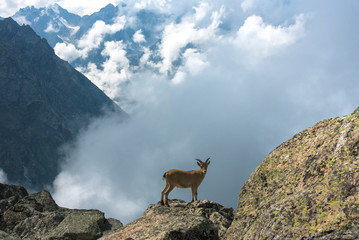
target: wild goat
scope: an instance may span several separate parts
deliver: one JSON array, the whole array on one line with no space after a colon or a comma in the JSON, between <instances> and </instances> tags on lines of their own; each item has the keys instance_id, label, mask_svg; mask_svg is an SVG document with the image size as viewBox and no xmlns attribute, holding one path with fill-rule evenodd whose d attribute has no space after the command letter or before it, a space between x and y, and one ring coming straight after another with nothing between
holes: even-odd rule
<instances>
[{"instance_id":1,"label":"wild goat","mask_svg":"<svg viewBox=\"0 0 359 240\"><path fill-rule=\"evenodd\" d=\"M161 199L160 204L169 206L168 201L168 196L171 191L176 187L181 188L191 188L192 194L192 203L195 199L197 202L197 190L199 186L203 180L206 174L208 166L210 163L209 158L203 163L200 159L196 159L197 163L200 167L200 170L185 171L173 169L166 172L162 177L166 180L166 184L163 190L161 195Z\"/></svg>"}]
</instances>

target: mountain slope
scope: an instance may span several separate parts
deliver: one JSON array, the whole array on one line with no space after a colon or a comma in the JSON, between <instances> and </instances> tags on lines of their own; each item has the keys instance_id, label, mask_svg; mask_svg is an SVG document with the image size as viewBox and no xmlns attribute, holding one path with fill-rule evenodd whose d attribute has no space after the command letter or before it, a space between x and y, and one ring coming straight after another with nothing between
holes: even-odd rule
<instances>
[{"instance_id":1,"label":"mountain slope","mask_svg":"<svg viewBox=\"0 0 359 240\"><path fill-rule=\"evenodd\" d=\"M0 21L0 137L0 155L1 167L7 173L9 181L20 183L31 188L41 188L52 182L59 170L59 160L61 156L58 148L66 142L71 141L81 128L85 126L89 118L101 115L104 108L124 114L120 108L84 76L74 69L66 62L57 57L52 49L45 40L40 38L29 26L20 26L10 18Z\"/></svg>"},{"instance_id":2,"label":"mountain slope","mask_svg":"<svg viewBox=\"0 0 359 240\"><path fill-rule=\"evenodd\" d=\"M359 107L354 113L345 117L337 118L321 121L313 127L305 130L281 145L268 155L260 165L252 174L241 190L238 201L238 209L234 220L226 235L226 239L359 239Z\"/></svg>"}]
</instances>

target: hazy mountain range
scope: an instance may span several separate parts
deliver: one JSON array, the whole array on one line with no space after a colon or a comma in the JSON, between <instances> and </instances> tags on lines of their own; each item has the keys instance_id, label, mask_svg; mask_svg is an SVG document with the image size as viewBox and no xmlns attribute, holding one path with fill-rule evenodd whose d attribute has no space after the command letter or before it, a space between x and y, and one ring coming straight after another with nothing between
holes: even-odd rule
<instances>
[{"instance_id":1,"label":"hazy mountain range","mask_svg":"<svg viewBox=\"0 0 359 240\"><path fill-rule=\"evenodd\" d=\"M213 12L212 16L205 12L210 7L202 3L198 9L193 9L196 18L192 19L180 14L166 14L162 12L149 9L133 9L123 3L116 6L110 4L98 11L90 15L80 16L69 12L56 4L42 8L28 7L21 9L11 17L20 24L26 24L31 26L37 34L46 39L54 49L57 55L68 62L85 75L112 99L131 112L132 106L128 107L134 100L132 96L127 97L124 89L129 82L137 78L132 75L149 70L153 74L157 74L176 83L181 81L185 78L186 72L180 68L187 63L192 65L190 72L198 72L205 63L201 51L200 43L215 38L215 31L219 30L224 31L228 26L219 19L221 15L220 10Z\"/></svg>"},{"instance_id":2,"label":"hazy mountain range","mask_svg":"<svg viewBox=\"0 0 359 240\"><path fill-rule=\"evenodd\" d=\"M90 49L87 56L83 56L75 59L71 58L69 60L76 66L80 66L86 64L91 61L97 64L104 62L104 56L100 55L104 48L104 42L111 41L123 41L127 53L126 56L130 61L130 65L138 65L139 58L144 54L143 47L156 47L156 26L160 23L165 20L165 16L147 10L143 10L136 13L130 21L120 17L127 12L126 4L115 6L110 4L91 15L81 16L71 13L56 4L46 7L41 8L27 7L19 10L12 18L20 24L29 24L39 36L46 38L50 45L55 48L58 43L72 44L76 45L78 41L91 34L96 34L89 32L101 23L103 28L114 28L109 30L103 29L103 33L99 34L102 38L97 48ZM141 31L141 35L137 34L137 38L134 36L137 31Z\"/></svg>"},{"instance_id":3,"label":"hazy mountain range","mask_svg":"<svg viewBox=\"0 0 359 240\"><path fill-rule=\"evenodd\" d=\"M168 16L148 10L141 10L134 13L127 9L125 4L114 6L110 4L91 15L81 16L71 13L56 4L42 8L28 7L21 9L11 17L20 24L26 24L31 26L38 35L46 39L50 45L55 49L56 54L63 59L68 61L77 69L84 74L114 100L120 101L119 94L113 92L120 84L125 83L129 80L129 74L136 71L144 65L144 60L157 64L160 59L156 54L149 54L153 51L157 52L161 35L162 27L162 23L170 18ZM106 77L106 82L102 79Z\"/></svg>"}]
</instances>

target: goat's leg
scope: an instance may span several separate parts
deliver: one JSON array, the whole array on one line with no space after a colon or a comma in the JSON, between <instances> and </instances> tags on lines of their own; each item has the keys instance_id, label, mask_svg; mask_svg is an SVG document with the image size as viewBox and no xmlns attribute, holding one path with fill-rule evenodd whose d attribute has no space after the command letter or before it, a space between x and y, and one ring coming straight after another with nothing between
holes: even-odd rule
<instances>
[{"instance_id":1,"label":"goat's leg","mask_svg":"<svg viewBox=\"0 0 359 240\"><path fill-rule=\"evenodd\" d=\"M191 203L194 202L195 192L195 191L194 187L191 187L192 197Z\"/></svg>"},{"instance_id":2,"label":"goat's leg","mask_svg":"<svg viewBox=\"0 0 359 240\"><path fill-rule=\"evenodd\" d=\"M174 186L168 186L170 187L166 190L165 194L165 198L164 203L166 206L169 206L168 201L168 196L170 192L174 189Z\"/></svg>"},{"instance_id":3,"label":"goat's leg","mask_svg":"<svg viewBox=\"0 0 359 240\"><path fill-rule=\"evenodd\" d=\"M164 196L166 191L169 187L169 185L167 181L166 180L166 184L164 188L161 193L161 199L160 204L163 205L164 205Z\"/></svg>"}]
</instances>

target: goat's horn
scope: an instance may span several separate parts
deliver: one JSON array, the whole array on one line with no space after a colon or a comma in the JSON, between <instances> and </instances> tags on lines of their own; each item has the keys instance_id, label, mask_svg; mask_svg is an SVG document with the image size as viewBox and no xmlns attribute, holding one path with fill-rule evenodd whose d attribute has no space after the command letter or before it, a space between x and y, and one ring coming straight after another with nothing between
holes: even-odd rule
<instances>
[{"instance_id":1,"label":"goat's horn","mask_svg":"<svg viewBox=\"0 0 359 240\"><path fill-rule=\"evenodd\" d=\"M201 163L204 163L199 159L195 159Z\"/></svg>"},{"instance_id":2,"label":"goat's horn","mask_svg":"<svg viewBox=\"0 0 359 240\"><path fill-rule=\"evenodd\" d=\"M208 162L210 158L208 158L205 162L207 163Z\"/></svg>"}]
</instances>

